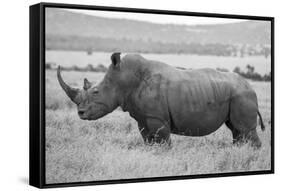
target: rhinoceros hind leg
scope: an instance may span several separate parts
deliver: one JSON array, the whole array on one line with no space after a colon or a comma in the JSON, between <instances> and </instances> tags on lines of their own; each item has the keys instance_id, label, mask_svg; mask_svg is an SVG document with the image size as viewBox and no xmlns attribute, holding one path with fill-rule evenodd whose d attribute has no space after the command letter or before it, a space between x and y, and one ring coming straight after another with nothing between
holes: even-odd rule
<instances>
[{"instance_id":1,"label":"rhinoceros hind leg","mask_svg":"<svg viewBox=\"0 0 281 191\"><path fill-rule=\"evenodd\" d=\"M248 93L248 94L241 96L234 97L231 101L230 108L230 112L229 117L230 119L228 123L235 135L235 137L237 137L239 142L246 142L250 141L252 146L259 148L261 146L261 142L257 134L256 128L257 124L257 110L258 112L257 104L256 95L252 93Z\"/></svg>"},{"instance_id":2,"label":"rhinoceros hind leg","mask_svg":"<svg viewBox=\"0 0 281 191\"><path fill-rule=\"evenodd\" d=\"M246 137L245 135L246 140L249 140L251 144L251 146L255 147L256 148L260 148L262 144L259 137L258 137L256 129L254 129L247 133Z\"/></svg>"},{"instance_id":3,"label":"rhinoceros hind leg","mask_svg":"<svg viewBox=\"0 0 281 191\"><path fill-rule=\"evenodd\" d=\"M236 129L235 129L230 121L231 120L227 120L225 123L227 127L231 130L233 138L233 144L241 144L243 141L243 137L241 133Z\"/></svg>"}]
</instances>

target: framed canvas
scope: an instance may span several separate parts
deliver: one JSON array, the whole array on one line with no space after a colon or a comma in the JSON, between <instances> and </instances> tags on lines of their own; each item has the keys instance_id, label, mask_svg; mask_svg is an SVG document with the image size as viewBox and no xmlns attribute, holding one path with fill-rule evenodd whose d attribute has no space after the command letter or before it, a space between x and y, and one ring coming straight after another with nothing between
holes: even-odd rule
<instances>
[{"instance_id":1,"label":"framed canvas","mask_svg":"<svg viewBox=\"0 0 281 191\"><path fill-rule=\"evenodd\" d=\"M274 172L274 17L269 17L145 9L44 3L30 6L30 185L42 188L68 186L122 183L198 178L267 174Z\"/></svg>"}]
</instances>

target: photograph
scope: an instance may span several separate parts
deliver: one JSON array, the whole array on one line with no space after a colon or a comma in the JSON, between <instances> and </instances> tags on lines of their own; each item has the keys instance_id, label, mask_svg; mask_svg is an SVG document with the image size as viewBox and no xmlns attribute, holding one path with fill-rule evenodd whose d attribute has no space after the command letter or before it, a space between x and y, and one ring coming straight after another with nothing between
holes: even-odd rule
<instances>
[{"instance_id":1,"label":"photograph","mask_svg":"<svg viewBox=\"0 0 281 191\"><path fill-rule=\"evenodd\" d=\"M209 16L171 14L110 10L104 10L69 7L48 7L44 7L44 45L45 109L44 147L45 184L50 185L54 184L144 179L149 178L181 177L251 172L268 172L272 170L272 138L273 124L272 105L272 21L252 18L228 18Z\"/></svg>"}]
</instances>

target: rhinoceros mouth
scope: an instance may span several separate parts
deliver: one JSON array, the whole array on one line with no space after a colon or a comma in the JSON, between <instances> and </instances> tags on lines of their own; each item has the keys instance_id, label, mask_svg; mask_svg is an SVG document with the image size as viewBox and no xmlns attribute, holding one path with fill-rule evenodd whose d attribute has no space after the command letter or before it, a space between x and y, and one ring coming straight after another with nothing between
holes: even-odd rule
<instances>
[{"instance_id":1,"label":"rhinoceros mouth","mask_svg":"<svg viewBox=\"0 0 281 191\"><path fill-rule=\"evenodd\" d=\"M103 103L97 103L95 102L88 111L84 113L85 114L78 116L81 118L79 119L86 120L96 120L102 117L108 113L109 113L108 106Z\"/></svg>"}]
</instances>

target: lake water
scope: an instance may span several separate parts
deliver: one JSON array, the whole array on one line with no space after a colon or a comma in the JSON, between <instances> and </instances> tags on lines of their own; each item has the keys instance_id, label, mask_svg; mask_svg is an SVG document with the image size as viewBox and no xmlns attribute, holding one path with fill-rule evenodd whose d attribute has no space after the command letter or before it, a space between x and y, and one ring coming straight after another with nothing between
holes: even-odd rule
<instances>
[{"instance_id":1,"label":"lake water","mask_svg":"<svg viewBox=\"0 0 281 191\"><path fill-rule=\"evenodd\" d=\"M173 66L196 69L201 68L223 68L227 69L232 72L237 65L245 72L247 64L255 67L255 71L262 75L267 74L271 71L271 63L270 58L266 58L261 56L256 56L240 58L241 57L230 57L208 56L189 55L179 54L140 54L147 59L157 60ZM112 53L102 52L93 52L93 54L89 55L85 52L79 51L54 51L46 51L46 62L53 63L59 65L68 67L76 65L76 66L83 67L89 64L95 66L99 64L107 66L111 64L110 57ZM126 54L124 52L121 56Z\"/></svg>"}]
</instances>

